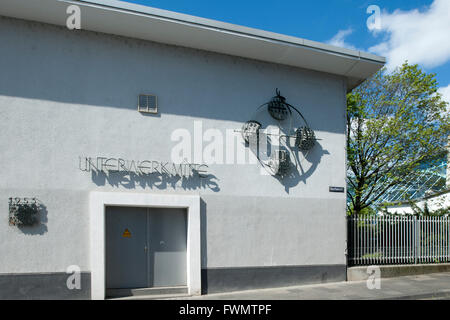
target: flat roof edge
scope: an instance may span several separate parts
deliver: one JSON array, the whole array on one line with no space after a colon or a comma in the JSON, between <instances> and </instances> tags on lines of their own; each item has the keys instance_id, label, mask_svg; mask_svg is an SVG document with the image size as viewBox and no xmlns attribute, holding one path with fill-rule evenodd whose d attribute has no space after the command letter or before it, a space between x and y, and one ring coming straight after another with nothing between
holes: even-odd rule
<instances>
[{"instance_id":1,"label":"flat roof edge","mask_svg":"<svg viewBox=\"0 0 450 320\"><path fill-rule=\"evenodd\" d=\"M1 0L0 15L26 20L62 26L66 26L68 15L67 8L71 5L78 5L81 10L81 30L91 31L201 50L305 69L337 75L347 79L347 88L351 90L383 67L387 59L365 52L336 47L328 44L271 32L154 8L115 0Z\"/></svg>"},{"instance_id":2,"label":"flat roof edge","mask_svg":"<svg viewBox=\"0 0 450 320\"><path fill-rule=\"evenodd\" d=\"M204 27L221 31L231 32L236 34L260 38L264 40L274 41L289 45L300 46L307 48L315 49L323 52L341 55L377 63L385 64L386 58L361 51L344 48L301 38L259 29L219 21L170 11L151 7L122 1L112 0L57 0L62 2L75 4L79 3L100 7L106 7L113 10L120 10L126 12L131 12L137 14L143 14L151 17L167 19L174 22L187 23L200 27Z\"/></svg>"}]
</instances>

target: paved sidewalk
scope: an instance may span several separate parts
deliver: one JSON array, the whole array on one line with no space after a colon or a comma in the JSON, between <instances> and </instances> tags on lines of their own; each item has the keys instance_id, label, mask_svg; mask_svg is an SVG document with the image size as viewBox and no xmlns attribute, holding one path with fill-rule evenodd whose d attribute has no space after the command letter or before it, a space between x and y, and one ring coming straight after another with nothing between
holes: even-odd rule
<instances>
[{"instance_id":1,"label":"paved sidewalk","mask_svg":"<svg viewBox=\"0 0 450 320\"><path fill-rule=\"evenodd\" d=\"M358 299L446 299L450 300L450 273L437 273L433 274L420 275L381 279L381 289L368 290L366 281L348 282L343 282L314 285L245 291L217 294L211 294L198 297L182 297L175 299L208 300L309 300L335 300Z\"/></svg>"}]
</instances>

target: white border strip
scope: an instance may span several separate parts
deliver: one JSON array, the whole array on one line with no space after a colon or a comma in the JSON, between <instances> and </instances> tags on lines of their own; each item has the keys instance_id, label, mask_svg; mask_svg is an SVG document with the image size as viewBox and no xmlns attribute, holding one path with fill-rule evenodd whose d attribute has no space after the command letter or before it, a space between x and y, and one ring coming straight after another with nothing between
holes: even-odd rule
<instances>
[{"instance_id":1,"label":"white border strip","mask_svg":"<svg viewBox=\"0 0 450 320\"><path fill-rule=\"evenodd\" d=\"M170 208L186 208L188 213L187 248L187 277L188 293L191 295L201 295L201 260L200 197L197 195L169 195L149 194L106 192L92 192L90 195L89 207L90 215L90 254L91 276L91 298L94 300L104 300L105 294L105 206L114 206L147 207Z\"/></svg>"}]
</instances>

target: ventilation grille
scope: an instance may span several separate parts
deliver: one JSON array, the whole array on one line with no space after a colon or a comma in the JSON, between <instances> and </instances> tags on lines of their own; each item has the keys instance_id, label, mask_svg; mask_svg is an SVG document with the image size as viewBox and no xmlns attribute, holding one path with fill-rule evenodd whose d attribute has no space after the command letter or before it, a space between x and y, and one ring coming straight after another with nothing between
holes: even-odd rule
<instances>
[{"instance_id":1,"label":"ventilation grille","mask_svg":"<svg viewBox=\"0 0 450 320\"><path fill-rule=\"evenodd\" d=\"M140 94L138 98L138 110L139 112L156 114L158 113L157 96L148 94Z\"/></svg>"}]
</instances>

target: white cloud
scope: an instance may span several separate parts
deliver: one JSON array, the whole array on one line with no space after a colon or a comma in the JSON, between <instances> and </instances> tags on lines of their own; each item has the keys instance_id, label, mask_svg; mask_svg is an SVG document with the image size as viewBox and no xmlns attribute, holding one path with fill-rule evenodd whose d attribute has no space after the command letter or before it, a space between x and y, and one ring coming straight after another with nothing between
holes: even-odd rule
<instances>
[{"instance_id":1,"label":"white cloud","mask_svg":"<svg viewBox=\"0 0 450 320\"><path fill-rule=\"evenodd\" d=\"M374 35L384 34L385 36L381 43L370 48L369 51L387 57L387 70L391 70L400 65L406 60L411 64L420 64L424 67L429 68L440 66L450 60L450 0L434 0L430 7L422 12L418 10L404 11L396 10L392 13L383 12L381 16L381 29L372 31Z\"/></svg>"},{"instance_id":2,"label":"white cloud","mask_svg":"<svg viewBox=\"0 0 450 320\"><path fill-rule=\"evenodd\" d=\"M449 103L450 103L450 85L446 86L448 87L441 87L438 91L442 96L443 100Z\"/></svg>"},{"instance_id":3,"label":"white cloud","mask_svg":"<svg viewBox=\"0 0 450 320\"><path fill-rule=\"evenodd\" d=\"M358 50L357 48L352 45L346 42L345 43L345 38L354 32L351 28L349 28L344 30L339 30L337 34L331 39L327 41L328 44L349 49Z\"/></svg>"}]
</instances>

